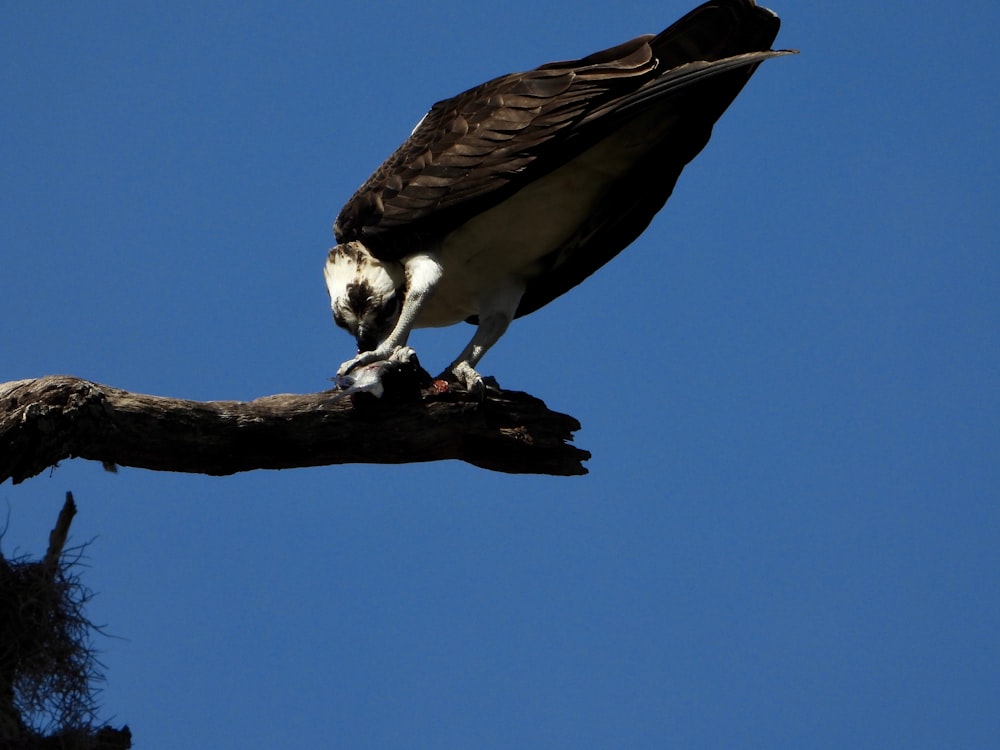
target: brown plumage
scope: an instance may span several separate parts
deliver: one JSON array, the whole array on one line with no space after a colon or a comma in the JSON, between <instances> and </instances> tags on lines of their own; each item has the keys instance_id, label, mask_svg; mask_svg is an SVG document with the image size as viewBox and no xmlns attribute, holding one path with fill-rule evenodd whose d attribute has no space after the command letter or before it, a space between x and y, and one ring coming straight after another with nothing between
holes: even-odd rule
<instances>
[{"instance_id":1,"label":"brown plumage","mask_svg":"<svg viewBox=\"0 0 1000 750\"><path fill-rule=\"evenodd\" d=\"M684 166L707 144L713 126L763 60L785 53L769 50L781 24L776 15L748 0L713 0L697 8L658 35L647 35L577 60L546 64L533 70L499 77L434 105L409 138L370 176L341 210L334 227L338 243L360 242L372 257L389 265L426 252L444 268L428 308L444 297L472 323L496 309L468 296L469 277L461 289L449 288L449 262L481 270L483 287L507 283L521 292L512 317L528 314L575 286L631 243L668 199ZM423 310L405 325L440 325L452 322L443 310ZM502 239L505 226L519 230L526 241ZM583 181L578 206L565 193ZM493 259L506 277L491 278Z\"/></svg>"}]
</instances>

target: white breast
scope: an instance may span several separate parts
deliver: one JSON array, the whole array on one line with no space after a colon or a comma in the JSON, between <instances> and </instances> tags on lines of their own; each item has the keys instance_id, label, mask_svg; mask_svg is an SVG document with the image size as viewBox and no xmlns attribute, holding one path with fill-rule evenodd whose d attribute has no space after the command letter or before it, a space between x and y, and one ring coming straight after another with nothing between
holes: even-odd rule
<instances>
[{"instance_id":1,"label":"white breast","mask_svg":"<svg viewBox=\"0 0 1000 750\"><path fill-rule=\"evenodd\" d=\"M537 262L564 242L587 217L606 190L628 171L669 124L661 120L652 125L646 117L635 121L558 169L526 186L502 203L475 217L446 237L439 252L445 274L416 323L421 327L451 325L479 312L479 300L499 287L508 286L510 277L524 279L538 273Z\"/></svg>"}]
</instances>

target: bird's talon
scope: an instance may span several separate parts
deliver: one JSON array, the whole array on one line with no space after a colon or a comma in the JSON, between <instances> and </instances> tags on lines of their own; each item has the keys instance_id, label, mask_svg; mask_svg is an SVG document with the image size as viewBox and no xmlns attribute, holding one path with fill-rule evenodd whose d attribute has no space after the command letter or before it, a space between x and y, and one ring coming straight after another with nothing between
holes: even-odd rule
<instances>
[{"instance_id":1,"label":"bird's talon","mask_svg":"<svg viewBox=\"0 0 1000 750\"><path fill-rule=\"evenodd\" d=\"M495 378L491 376L483 377L470 365L464 362L452 366L437 379L449 385L453 384L462 390L466 391L471 395L481 399L489 392L497 392L501 389Z\"/></svg>"},{"instance_id":2,"label":"bird's talon","mask_svg":"<svg viewBox=\"0 0 1000 750\"><path fill-rule=\"evenodd\" d=\"M338 368L336 375L339 378L347 375L360 364L357 357L353 359L345 362Z\"/></svg>"}]
</instances>

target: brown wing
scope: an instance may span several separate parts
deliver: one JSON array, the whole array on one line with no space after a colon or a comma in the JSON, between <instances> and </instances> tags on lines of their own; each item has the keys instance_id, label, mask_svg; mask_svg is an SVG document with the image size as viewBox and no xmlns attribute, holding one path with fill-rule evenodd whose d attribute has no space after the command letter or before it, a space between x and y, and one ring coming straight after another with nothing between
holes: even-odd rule
<instances>
[{"instance_id":1,"label":"brown wing","mask_svg":"<svg viewBox=\"0 0 1000 750\"><path fill-rule=\"evenodd\" d=\"M733 61L724 73L717 61L767 49L777 33L778 18L748 0L716 0L699 7L657 36L647 35L581 59L545 65L531 71L500 77L434 105L412 134L359 189L342 210L334 227L338 242L361 239L378 258L397 258L419 247L422 242L447 233L470 216L496 205L526 183L565 163L615 130L624 119L707 78L730 79L724 99L707 126L708 131L762 58Z\"/></svg>"},{"instance_id":2,"label":"brown wing","mask_svg":"<svg viewBox=\"0 0 1000 750\"><path fill-rule=\"evenodd\" d=\"M505 197L505 190L544 154L554 140L566 137L595 104L639 87L655 70L655 60L646 42L650 37L643 37L608 51L603 59L562 67L550 67L500 77L434 105L412 134L359 189L340 213L335 228L339 242L363 238L375 254L394 229L407 228L425 233L446 222L449 210L492 196L491 204Z\"/></svg>"}]
</instances>

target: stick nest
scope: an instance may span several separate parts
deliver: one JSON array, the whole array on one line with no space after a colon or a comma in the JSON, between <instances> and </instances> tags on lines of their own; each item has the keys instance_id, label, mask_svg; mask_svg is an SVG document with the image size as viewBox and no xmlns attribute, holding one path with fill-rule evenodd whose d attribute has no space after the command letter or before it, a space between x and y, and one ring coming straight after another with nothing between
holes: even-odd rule
<instances>
[{"instance_id":1,"label":"stick nest","mask_svg":"<svg viewBox=\"0 0 1000 750\"><path fill-rule=\"evenodd\" d=\"M87 618L84 609L92 594L82 583L75 571L81 561L82 546L63 553L61 546L57 553L37 562L23 557L9 560L0 553L0 748L86 748L90 750L131 747L128 727L118 730L97 726L96 686L104 680L92 641L92 634L100 631Z\"/></svg>"}]
</instances>

